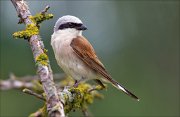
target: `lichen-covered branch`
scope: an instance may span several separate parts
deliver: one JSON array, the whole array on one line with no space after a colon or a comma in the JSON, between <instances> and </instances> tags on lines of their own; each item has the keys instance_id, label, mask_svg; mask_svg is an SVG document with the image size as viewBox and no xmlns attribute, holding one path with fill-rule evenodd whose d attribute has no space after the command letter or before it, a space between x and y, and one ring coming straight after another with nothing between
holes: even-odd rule
<instances>
[{"instance_id":1,"label":"lichen-covered branch","mask_svg":"<svg viewBox=\"0 0 180 117\"><path fill-rule=\"evenodd\" d=\"M58 93L59 98L63 104L64 106L66 116L70 111L75 110L80 110L82 111L84 116L86 117L89 116L88 109L88 105L93 103L94 99L102 99L103 97L103 95L96 91L100 89L98 89L90 92L88 91L95 87L86 83L82 84L81 84L76 88L75 88L71 86L66 86L63 89L59 88L60 91ZM46 115L45 111L41 111L45 108L44 106L36 112L30 115L33 116L33 117L38 114L40 116ZM30 95L34 95L36 97L42 100L44 100L42 96L30 90L25 89L27 90Z\"/></svg>"},{"instance_id":2,"label":"lichen-covered branch","mask_svg":"<svg viewBox=\"0 0 180 117\"><path fill-rule=\"evenodd\" d=\"M67 77L63 77L65 76L61 74L55 74L54 77L62 80L60 82L56 82L56 87L58 91L58 93L57 94L59 99L60 99L64 106L65 112L67 115L70 111L75 110L80 110L84 113L83 114L85 117L90 116L88 112L88 105L93 103L93 102L95 98L99 99L103 98L103 95L98 92L98 90L102 90L102 88L99 84L98 86L91 85L87 83L79 84L80 85L76 88L73 87L74 83L74 82L71 78ZM34 96L41 100L45 101L45 102L44 106L34 113L29 116L32 117L38 117L40 116L45 117L46 114L47 116L47 112L46 110L47 106L45 98L46 98L46 95L43 90L42 86L43 85L39 83L39 78L36 76L30 76L18 77L13 74L11 74L9 79L5 80L0 80L0 90L4 90L5 88L6 87L11 87L13 86L8 86L2 85L5 84L9 84L7 85L15 84L17 81L19 84L23 84L25 83L30 84L30 87L26 85L23 85L23 87L18 87L15 89L23 89L23 92Z\"/></svg>"},{"instance_id":3,"label":"lichen-covered branch","mask_svg":"<svg viewBox=\"0 0 180 117\"><path fill-rule=\"evenodd\" d=\"M32 18L31 14L27 5L25 1L23 0L11 0L17 12L18 16L19 18L20 16L20 23L24 23L26 26L26 30L15 33L14 33L13 37L14 36L17 38L21 38L28 39L28 41L32 50L34 58L34 60L36 63L37 68L37 72L40 78L41 84L42 82L43 89L46 95L47 109L48 115L51 117L65 117L63 105L59 99L57 92L57 90L53 81L53 77L51 68L49 62L49 60L47 56L44 56L44 54L46 54L44 47L44 45L40 38L38 29L39 27L37 20L41 23L43 19L44 20L52 18L52 15L46 15L46 13L40 13L40 17L36 18Z\"/></svg>"}]
</instances>

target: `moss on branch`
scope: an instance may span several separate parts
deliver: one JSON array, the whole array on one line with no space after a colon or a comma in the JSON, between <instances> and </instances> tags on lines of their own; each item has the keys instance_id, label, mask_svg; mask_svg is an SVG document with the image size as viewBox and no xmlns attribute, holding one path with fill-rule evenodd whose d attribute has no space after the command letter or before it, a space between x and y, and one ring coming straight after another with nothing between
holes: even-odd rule
<instances>
[{"instance_id":1,"label":"moss on branch","mask_svg":"<svg viewBox=\"0 0 180 117\"><path fill-rule=\"evenodd\" d=\"M37 26L34 24L28 24L27 26L26 24L26 29L22 31L15 32L13 35L14 38L17 38L28 39L33 35L38 35L39 34L39 30Z\"/></svg>"},{"instance_id":2,"label":"moss on branch","mask_svg":"<svg viewBox=\"0 0 180 117\"><path fill-rule=\"evenodd\" d=\"M48 60L48 56L44 53L40 54L40 55L36 57L36 64L39 64L47 66L49 62Z\"/></svg>"},{"instance_id":3,"label":"moss on branch","mask_svg":"<svg viewBox=\"0 0 180 117\"><path fill-rule=\"evenodd\" d=\"M67 77L67 78L63 80L58 84L59 86L64 87L64 89L60 88L58 92L59 99L60 99L64 106L64 110L66 115L70 113L69 112L77 110L87 110L89 105L93 103L95 99L102 99L103 97L103 95L98 92L98 90L102 90L101 86L94 86L87 83L85 83L79 84L77 88L76 88L72 86L68 86L67 83L73 84L71 83L75 82L71 79ZM44 106L36 112L30 115L32 116L29 117L34 117L31 115L35 115L38 112L43 112L40 114L44 116L42 117L46 117L47 116L47 112L45 111L43 111L45 107ZM41 95L42 94L44 98L47 95L44 95L41 91ZM42 88L40 87L39 87L40 89Z\"/></svg>"},{"instance_id":4,"label":"moss on branch","mask_svg":"<svg viewBox=\"0 0 180 117\"><path fill-rule=\"evenodd\" d=\"M44 13L46 14L40 13L37 14L33 16L30 16L30 19L35 23L38 25L39 24L46 20L52 19L53 18L53 14L48 14Z\"/></svg>"},{"instance_id":5,"label":"moss on branch","mask_svg":"<svg viewBox=\"0 0 180 117\"><path fill-rule=\"evenodd\" d=\"M14 33L13 36L13 37L17 39L17 38L28 39L33 35L38 35L39 33L39 28L40 28L39 24L46 20L52 19L53 18L53 14L43 13L39 13L33 16L29 16L30 19L33 23L26 25L26 26L25 30L19 31Z\"/></svg>"},{"instance_id":6,"label":"moss on branch","mask_svg":"<svg viewBox=\"0 0 180 117\"><path fill-rule=\"evenodd\" d=\"M103 99L103 95L96 91L95 90L91 92L89 92L93 87L92 85L85 83L81 84L79 84L77 88L72 87L70 88L66 88L61 92L59 96L60 96L60 99L64 99L60 101L64 102L64 110L67 115L70 111L75 110L82 110L87 109L89 104L92 104L95 98Z\"/></svg>"},{"instance_id":7,"label":"moss on branch","mask_svg":"<svg viewBox=\"0 0 180 117\"><path fill-rule=\"evenodd\" d=\"M32 87L33 91L34 91L39 94L45 93L44 92L42 85L39 80L33 80L31 81L33 85Z\"/></svg>"},{"instance_id":8,"label":"moss on branch","mask_svg":"<svg viewBox=\"0 0 180 117\"><path fill-rule=\"evenodd\" d=\"M93 96L92 94L88 92L88 90L91 86L88 84L81 84L76 88L73 87L69 89L69 91L72 95L73 100L65 101L67 102L64 107L65 113L68 113L72 110L78 109L87 108L87 104L92 104L93 102L94 97Z\"/></svg>"},{"instance_id":9,"label":"moss on branch","mask_svg":"<svg viewBox=\"0 0 180 117\"><path fill-rule=\"evenodd\" d=\"M95 86L87 83L82 83L77 86L79 87L73 87L74 83L74 80L71 78L67 76L65 78L63 75L63 80L61 74L60 76L59 74L58 79L62 79L58 82L56 82L56 88L58 89L57 94L59 99L60 99L64 106L65 113L67 114L72 111L77 110L82 110L80 111L87 110L88 110L88 106L93 103L95 99L102 99L103 97L103 95L98 91L104 89L99 85ZM36 111L36 112L30 115L30 117L35 117L35 115L42 115L42 117L46 117L47 116L46 105L47 107L46 103L45 98L46 100L46 95L44 92L42 85L39 80L39 77L37 76L28 76L22 77L20 78L14 75L10 75L10 79L4 81L0 81L0 88L1 90L6 89L11 86L7 86L7 88L5 88L5 85L8 85L17 84L17 88L16 86L13 86L17 89L24 89L23 91L24 93L32 95L43 101L44 101L44 106ZM53 109L54 110L58 109L57 108L56 105ZM22 84L20 88L19 84Z\"/></svg>"}]
</instances>

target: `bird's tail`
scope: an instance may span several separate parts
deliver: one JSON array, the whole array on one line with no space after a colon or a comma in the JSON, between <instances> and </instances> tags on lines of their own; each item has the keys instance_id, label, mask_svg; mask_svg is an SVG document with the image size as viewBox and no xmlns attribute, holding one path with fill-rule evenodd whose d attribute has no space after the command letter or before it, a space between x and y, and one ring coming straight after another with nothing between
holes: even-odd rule
<instances>
[{"instance_id":1,"label":"bird's tail","mask_svg":"<svg viewBox=\"0 0 180 117\"><path fill-rule=\"evenodd\" d=\"M125 88L119 83L116 81L112 79L110 81L113 85L113 86L122 91L129 96L137 100L137 101L141 100L139 98Z\"/></svg>"}]
</instances>

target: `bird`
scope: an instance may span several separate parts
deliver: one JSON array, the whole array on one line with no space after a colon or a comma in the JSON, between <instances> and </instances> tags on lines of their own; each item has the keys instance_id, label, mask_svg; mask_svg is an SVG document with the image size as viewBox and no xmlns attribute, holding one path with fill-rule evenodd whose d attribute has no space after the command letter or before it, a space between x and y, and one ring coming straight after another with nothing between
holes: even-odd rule
<instances>
[{"instance_id":1,"label":"bird","mask_svg":"<svg viewBox=\"0 0 180 117\"><path fill-rule=\"evenodd\" d=\"M58 64L66 74L72 77L75 81L75 82L74 86L77 87L79 83L81 83L85 82L89 80L94 80L98 83L103 87L105 87L103 83L103 82L107 82L111 84L115 87L134 99L138 101L139 101L139 98L132 93L119 83L112 78L105 68L105 67L100 60L96 54L94 49L90 43L82 34L83 31L87 30L87 28L79 18L71 15L65 15L61 17L60 17L55 24L53 33L51 36L51 45L53 49L55 57L56 60Z\"/></svg>"}]
</instances>

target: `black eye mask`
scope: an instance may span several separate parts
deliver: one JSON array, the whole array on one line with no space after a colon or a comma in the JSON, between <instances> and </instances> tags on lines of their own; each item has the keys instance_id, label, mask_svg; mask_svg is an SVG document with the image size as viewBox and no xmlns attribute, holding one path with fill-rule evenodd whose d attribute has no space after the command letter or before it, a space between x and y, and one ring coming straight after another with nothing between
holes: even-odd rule
<instances>
[{"instance_id":1,"label":"black eye mask","mask_svg":"<svg viewBox=\"0 0 180 117\"><path fill-rule=\"evenodd\" d=\"M62 29L61 30L63 29L70 28L77 28L82 26L84 24L79 23L67 22L67 23L60 25L58 29Z\"/></svg>"}]
</instances>

